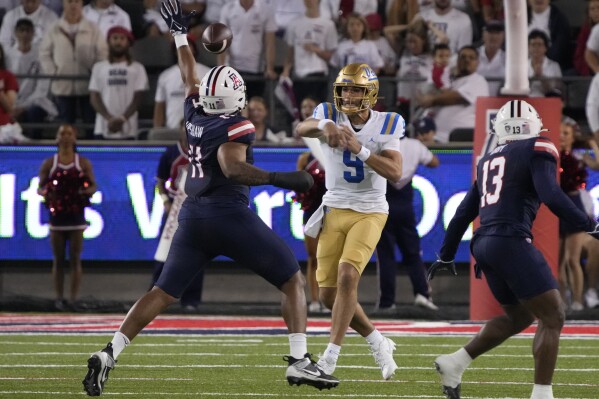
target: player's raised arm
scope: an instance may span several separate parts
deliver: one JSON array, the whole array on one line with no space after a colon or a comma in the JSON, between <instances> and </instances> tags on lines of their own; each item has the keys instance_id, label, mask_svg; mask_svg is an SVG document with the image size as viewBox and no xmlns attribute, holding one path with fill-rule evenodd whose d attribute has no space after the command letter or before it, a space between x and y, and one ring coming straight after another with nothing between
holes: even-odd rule
<instances>
[{"instance_id":1,"label":"player's raised arm","mask_svg":"<svg viewBox=\"0 0 599 399\"><path fill-rule=\"evenodd\" d=\"M177 48L178 60L182 78L186 88L186 97L190 95L198 92L200 80L196 73L196 62L187 40L187 36L189 19L192 14L184 15L180 0L165 0L161 6L161 14L169 29L174 38L175 43Z\"/></svg>"}]
</instances>

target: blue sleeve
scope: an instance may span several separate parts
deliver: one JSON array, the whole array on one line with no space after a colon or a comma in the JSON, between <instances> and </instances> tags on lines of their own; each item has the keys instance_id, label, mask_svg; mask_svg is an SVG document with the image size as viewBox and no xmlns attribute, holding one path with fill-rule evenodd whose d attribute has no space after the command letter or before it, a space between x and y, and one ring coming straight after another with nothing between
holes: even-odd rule
<instances>
[{"instance_id":1,"label":"blue sleeve","mask_svg":"<svg viewBox=\"0 0 599 399\"><path fill-rule=\"evenodd\" d=\"M458 207L454 216L449 223L444 239L439 256L441 260L448 261L454 260L458 247L464 234L474 219L478 216L479 211L480 197L477 184L475 181Z\"/></svg>"},{"instance_id":2,"label":"blue sleeve","mask_svg":"<svg viewBox=\"0 0 599 399\"><path fill-rule=\"evenodd\" d=\"M557 173L556 169L557 165L553 158L536 156L531 161L531 169L533 180L533 184L541 202L548 206L550 210L564 222L579 231L593 231L595 226L595 222L576 206L564 192L558 184L556 179Z\"/></svg>"}]
</instances>

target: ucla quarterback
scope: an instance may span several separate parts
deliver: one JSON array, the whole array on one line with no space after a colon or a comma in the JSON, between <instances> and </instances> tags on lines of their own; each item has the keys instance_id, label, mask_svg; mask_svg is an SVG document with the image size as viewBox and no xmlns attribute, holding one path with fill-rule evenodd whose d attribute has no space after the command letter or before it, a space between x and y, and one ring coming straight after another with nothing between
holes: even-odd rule
<instances>
[{"instance_id":1,"label":"ucla quarterback","mask_svg":"<svg viewBox=\"0 0 599 399\"><path fill-rule=\"evenodd\" d=\"M342 68L333 86L334 94L334 104L322 103L316 107L313 116L298 125L297 132L301 137L317 138L320 142L326 171L326 193L323 198L323 203L306 224L306 235L315 236L320 232L317 254L318 266L316 274L322 303L332 310L332 323L329 345L317 363L329 374L334 371L346 331L350 326L367 340L384 379L390 379L398 368L392 356L396 345L376 330L357 301L357 288L361 275L369 261L379 240L388 215L388 204L385 197L387 180L395 182L400 179L402 171L402 158L400 152L400 138L404 135L405 121L398 113L374 111L379 89L379 80L369 65L355 63Z\"/></svg>"}]
</instances>

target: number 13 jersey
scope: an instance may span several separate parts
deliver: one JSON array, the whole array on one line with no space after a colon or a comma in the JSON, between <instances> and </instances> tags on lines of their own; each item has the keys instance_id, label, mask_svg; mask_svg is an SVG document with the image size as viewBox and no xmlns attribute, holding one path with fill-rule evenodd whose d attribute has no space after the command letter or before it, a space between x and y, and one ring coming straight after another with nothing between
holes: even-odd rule
<instances>
[{"instance_id":1,"label":"number 13 jersey","mask_svg":"<svg viewBox=\"0 0 599 399\"><path fill-rule=\"evenodd\" d=\"M350 209L365 213L388 213L388 204L385 197L387 184L386 180L348 150L341 148L332 148L327 144L324 136L320 137L321 146L325 159L325 175L327 191L323 198L324 205L336 208ZM369 119L358 132L351 124L346 114L337 111L331 103L320 103L314 111L313 117L317 119L331 119L337 126L346 125L355 133L357 140L374 154L379 154L384 150L400 151L400 138L404 135L405 125L404 119L398 113L370 111Z\"/></svg>"}]
</instances>

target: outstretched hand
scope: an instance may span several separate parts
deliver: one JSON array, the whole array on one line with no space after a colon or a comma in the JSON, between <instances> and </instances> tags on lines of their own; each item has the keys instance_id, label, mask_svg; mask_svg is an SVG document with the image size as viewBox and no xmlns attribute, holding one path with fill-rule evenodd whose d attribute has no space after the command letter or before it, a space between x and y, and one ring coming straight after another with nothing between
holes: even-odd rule
<instances>
[{"instance_id":1,"label":"outstretched hand","mask_svg":"<svg viewBox=\"0 0 599 399\"><path fill-rule=\"evenodd\" d=\"M191 16L195 14L195 11L189 14L185 15L183 13L182 7L179 0L165 0L160 7L160 12L172 35L175 36L181 34L187 34L188 30L188 27Z\"/></svg>"},{"instance_id":2,"label":"outstretched hand","mask_svg":"<svg viewBox=\"0 0 599 399\"><path fill-rule=\"evenodd\" d=\"M432 264L428 270L427 275L427 281L431 281L434 277L434 276L438 271L443 270L448 271L455 276L457 276L457 273L454 261L443 261L439 259Z\"/></svg>"}]
</instances>

